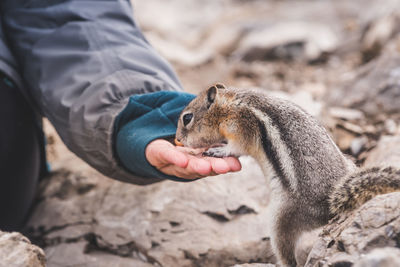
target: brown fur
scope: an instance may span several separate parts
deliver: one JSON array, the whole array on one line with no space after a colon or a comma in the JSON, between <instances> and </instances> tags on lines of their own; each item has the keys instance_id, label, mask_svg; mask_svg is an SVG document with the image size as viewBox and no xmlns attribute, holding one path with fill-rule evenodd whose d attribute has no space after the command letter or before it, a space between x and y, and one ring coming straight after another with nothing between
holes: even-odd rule
<instances>
[{"instance_id":1,"label":"brown fur","mask_svg":"<svg viewBox=\"0 0 400 267\"><path fill-rule=\"evenodd\" d=\"M281 264L285 266L296 266L294 250L297 239L303 231L309 231L325 224L335 215L346 210L354 208L378 194L399 190L400 172L393 168L389 169L375 168L353 173L356 169L354 165L346 159L331 139L326 131L315 119L293 103L258 92L234 89L227 89L220 83L204 91L185 108L179 121L176 138L186 146L209 148L204 155L220 157L247 155L255 157L267 178L274 174L270 181L272 190L270 199L272 236L271 242ZM193 119L184 126L183 116L189 113L193 114Z\"/></svg>"},{"instance_id":2,"label":"brown fur","mask_svg":"<svg viewBox=\"0 0 400 267\"><path fill-rule=\"evenodd\" d=\"M333 217L344 212L354 210L375 196L381 194L392 193L390 192L400 191L400 170L393 167L371 167L373 168L364 169L351 174L342 178L338 184L336 185L334 190L330 197L330 211Z\"/></svg>"}]
</instances>

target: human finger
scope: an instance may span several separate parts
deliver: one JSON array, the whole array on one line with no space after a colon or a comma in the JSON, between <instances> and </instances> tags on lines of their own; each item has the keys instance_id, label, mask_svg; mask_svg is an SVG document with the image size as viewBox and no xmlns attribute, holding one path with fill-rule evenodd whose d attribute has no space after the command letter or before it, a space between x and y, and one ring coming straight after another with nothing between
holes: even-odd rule
<instances>
[{"instance_id":1,"label":"human finger","mask_svg":"<svg viewBox=\"0 0 400 267\"><path fill-rule=\"evenodd\" d=\"M210 162L210 163L212 167L212 171L217 174L224 174L230 171L230 167L226 161L222 158L205 157L204 159Z\"/></svg>"},{"instance_id":2,"label":"human finger","mask_svg":"<svg viewBox=\"0 0 400 267\"><path fill-rule=\"evenodd\" d=\"M192 171L187 170L189 169L184 169L176 166L174 165L168 165L164 167L159 169L162 172L168 175L174 176L185 179L189 179L190 180L205 177L197 173L195 173Z\"/></svg>"},{"instance_id":3,"label":"human finger","mask_svg":"<svg viewBox=\"0 0 400 267\"><path fill-rule=\"evenodd\" d=\"M242 167L241 164L241 162L237 159L239 158L233 157L225 157L227 158L223 158L226 162L228 165L230 169L230 171L235 172L240 171Z\"/></svg>"}]
</instances>

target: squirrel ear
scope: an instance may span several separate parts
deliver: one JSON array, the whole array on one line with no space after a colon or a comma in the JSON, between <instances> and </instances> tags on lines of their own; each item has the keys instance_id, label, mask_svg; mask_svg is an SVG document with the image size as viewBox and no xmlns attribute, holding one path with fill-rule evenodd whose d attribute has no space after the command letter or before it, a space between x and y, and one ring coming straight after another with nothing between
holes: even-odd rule
<instances>
[{"instance_id":1,"label":"squirrel ear","mask_svg":"<svg viewBox=\"0 0 400 267\"><path fill-rule=\"evenodd\" d=\"M207 90L207 94L208 106L209 106L213 103L215 99L217 94L217 90L218 90L216 86L212 86Z\"/></svg>"},{"instance_id":2,"label":"squirrel ear","mask_svg":"<svg viewBox=\"0 0 400 267\"><path fill-rule=\"evenodd\" d=\"M223 84L219 83L218 83L208 88L207 93L208 107L214 102L219 89L226 89L226 88Z\"/></svg>"}]
</instances>

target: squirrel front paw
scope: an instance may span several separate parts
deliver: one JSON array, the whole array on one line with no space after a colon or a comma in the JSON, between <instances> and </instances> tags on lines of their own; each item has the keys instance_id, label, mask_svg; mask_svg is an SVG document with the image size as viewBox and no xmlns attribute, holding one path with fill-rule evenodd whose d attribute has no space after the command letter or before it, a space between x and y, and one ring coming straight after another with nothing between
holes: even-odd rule
<instances>
[{"instance_id":1,"label":"squirrel front paw","mask_svg":"<svg viewBox=\"0 0 400 267\"><path fill-rule=\"evenodd\" d=\"M222 147L213 147L208 149L207 151L203 152L203 156L214 157L223 158L221 157L226 157L230 156L230 154L227 150L225 146L220 146Z\"/></svg>"}]
</instances>

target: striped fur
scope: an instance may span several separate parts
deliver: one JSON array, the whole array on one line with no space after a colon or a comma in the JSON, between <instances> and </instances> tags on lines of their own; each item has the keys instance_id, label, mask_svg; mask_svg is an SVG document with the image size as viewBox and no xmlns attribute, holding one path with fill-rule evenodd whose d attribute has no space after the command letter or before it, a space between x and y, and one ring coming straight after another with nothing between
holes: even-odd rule
<instances>
[{"instance_id":1,"label":"striped fur","mask_svg":"<svg viewBox=\"0 0 400 267\"><path fill-rule=\"evenodd\" d=\"M261 142L263 150L265 154L272 166L277 176L279 177L282 184L286 189L290 189L295 192L297 188L297 182L293 168L293 164L291 159L289 156L288 149L286 145L280 138L280 134L278 129L272 125L268 116L264 113L260 112L260 110L254 108L250 108L251 112L255 115L259 132ZM275 142L271 141L275 139Z\"/></svg>"},{"instance_id":2,"label":"striped fur","mask_svg":"<svg viewBox=\"0 0 400 267\"><path fill-rule=\"evenodd\" d=\"M271 243L282 266L296 266L294 251L297 239L303 231L308 231L326 224L332 216L361 204L377 194L399 189L399 171L392 168L381 169L375 168L354 173L356 167L344 157L327 132L313 117L291 102L250 90L227 89L220 85L214 86L203 92L186 107L182 114L193 113L193 120L185 126L180 118L176 138L187 147L209 147L205 155L218 157L248 155L254 157L260 165L266 177L270 178L272 191L270 202L270 207L272 234Z\"/></svg>"}]
</instances>

